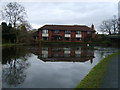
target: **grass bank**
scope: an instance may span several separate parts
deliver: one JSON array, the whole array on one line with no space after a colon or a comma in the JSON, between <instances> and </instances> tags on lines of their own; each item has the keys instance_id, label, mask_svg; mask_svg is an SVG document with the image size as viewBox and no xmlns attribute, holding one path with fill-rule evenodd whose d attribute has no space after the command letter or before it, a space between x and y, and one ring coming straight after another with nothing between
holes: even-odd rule
<instances>
[{"instance_id":1,"label":"grass bank","mask_svg":"<svg viewBox=\"0 0 120 90\"><path fill-rule=\"evenodd\" d=\"M104 74L105 76L105 71L106 71L109 64L112 60L113 57L119 54L120 54L120 50L119 52L111 54L112 55L109 55L99 62L86 76L82 81L81 79L81 82L77 85L75 89L80 88L100 88L100 86L103 80Z\"/></svg>"},{"instance_id":2,"label":"grass bank","mask_svg":"<svg viewBox=\"0 0 120 90\"><path fill-rule=\"evenodd\" d=\"M24 45L24 43L6 43L4 44L0 44L0 46L15 46L20 45Z\"/></svg>"},{"instance_id":3,"label":"grass bank","mask_svg":"<svg viewBox=\"0 0 120 90\"><path fill-rule=\"evenodd\" d=\"M76 45L87 46L85 45L90 44L90 46L109 46L109 47L113 46L117 46L118 48L118 43L113 43L110 41L97 41L93 42L95 41L91 42L70 42L56 41L45 41L41 40L43 41L37 41L33 44L44 45L42 46L47 45L70 45L71 46Z\"/></svg>"},{"instance_id":4,"label":"grass bank","mask_svg":"<svg viewBox=\"0 0 120 90\"><path fill-rule=\"evenodd\" d=\"M41 41L39 42L38 40L38 44L41 45L45 46L50 45L63 46L64 45L73 46L78 45L85 46L89 43L87 42L69 42L57 41L58 42L54 41Z\"/></svg>"}]
</instances>

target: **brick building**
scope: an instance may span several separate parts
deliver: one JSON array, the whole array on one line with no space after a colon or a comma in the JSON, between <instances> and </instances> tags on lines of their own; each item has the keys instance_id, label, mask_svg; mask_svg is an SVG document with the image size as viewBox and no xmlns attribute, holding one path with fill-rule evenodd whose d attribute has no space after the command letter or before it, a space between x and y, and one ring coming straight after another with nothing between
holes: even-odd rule
<instances>
[{"instance_id":1,"label":"brick building","mask_svg":"<svg viewBox=\"0 0 120 90\"><path fill-rule=\"evenodd\" d=\"M94 26L92 23L91 27L90 27L83 25L45 25L38 29L37 34L35 38L39 40L42 40L55 41L72 42L82 42L86 40L88 41L92 41L90 40L95 37L95 33Z\"/></svg>"}]
</instances>

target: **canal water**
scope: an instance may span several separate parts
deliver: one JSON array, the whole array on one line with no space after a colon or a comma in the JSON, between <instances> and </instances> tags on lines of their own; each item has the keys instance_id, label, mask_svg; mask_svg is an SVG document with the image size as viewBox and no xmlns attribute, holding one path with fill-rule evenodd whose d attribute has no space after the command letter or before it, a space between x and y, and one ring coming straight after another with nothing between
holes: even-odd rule
<instances>
[{"instance_id":1,"label":"canal water","mask_svg":"<svg viewBox=\"0 0 120 90\"><path fill-rule=\"evenodd\" d=\"M13 47L3 47L2 50L2 87L5 88L74 88L89 72L97 63L107 55L117 51L118 50L117 48L99 47L94 47L70 46L72 47L64 46L60 47L54 46L47 47L38 46L40 47L26 46L15 46Z\"/></svg>"}]
</instances>

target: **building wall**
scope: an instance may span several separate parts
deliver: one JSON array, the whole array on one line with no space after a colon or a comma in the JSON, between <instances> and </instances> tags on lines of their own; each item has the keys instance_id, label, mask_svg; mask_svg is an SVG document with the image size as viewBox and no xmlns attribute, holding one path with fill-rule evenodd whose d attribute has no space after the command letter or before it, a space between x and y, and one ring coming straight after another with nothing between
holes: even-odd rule
<instances>
[{"instance_id":1,"label":"building wall","mask_svg":"<svg viewBox=\"0 0 120 90\"><path fill-rule=\"evenodd\" d=\"M63 29L61 32L60 30L60 35L63 37L62 40L66 39L65 38L65 31Z\"/></svg>"},{"instance_id":2,"label":"building wall","mask_svg":"<svg viewBox=\"0 0 120 90\"><path fill-rule=\"evenodd\" d=\"M52 57L52 48L48 48L48 57Z\"/></svg>"},{"instance_id":3,"label":"building wall","mask_svg":"<svg viewBox=\"0 0 120 90\"><path fill-rule=\"evenodd\" d=\"M70 55L71 57L75 57L75 48L70 48Z\"/></svg>"},{"instance_id":4,"label":"building wall","mask_svg":"<svg viewBox=\"0 0 120 90\"><path fill-rule=\"evenodd\" d=\"M87 33L86 32L82 32L82 39L86 37Z\"/></svg>"},{"instance_id":5,"label":"building wall","mask_svg":"<svg viewBox=\"0 0 120 90\"><path fill-rule=\"evenodd\" d=\"M71 33L69 34L65 34L65 31L63 30L62 29L59 33L60 36L62 36L61 40L58 41L71 42L83 42L85 37L87 37L87 32L81 32L81 36L80 34L76 34L76 32L75 31L71 31ZM39 33L38 37L39 35L39 40L42 40L42 37L46 35L46 38L47 36L49 41L53 41L53 36L52 38L53 34L55 35L56 34L52 31L54 30L48 30L48 34L43 34L42 36L42 30L39 30L39 31L38 35ZM92 37L90 38L94 38L95 36L94 32L92 32L91 35ZM70 39L71 40L67 40L64 38L69 37ZM81 38L81 40L76 40L76 38ZM69 35L69 36L68 37L68 35Z\"/></svg>"},{"instance_id":6,"label":"building wall","mask_svg":"<svg viewBox=\"0 0 120 90\"><path fill-rule=\"evenodd\" d=\"M52 34L53 34L51 30L49 30L48 33L48 40L52 40Z\"/></svg>"},{"instance_id":7,"label":"building wall","mask_svg":"<svg viewBox=\"0 0 120 90\"><path fill-rule=\"evenodd\" d=\"M76 41L75 38L76 40L76 35L75 31L71 31L71 37L70 37L72 42Z\"/></svg>"},{"instance_id":8,"label":"building wall","mask_svg":"<svg viewBox=\"0 0 120 90\"><path fill-rule=\"evenodd\" d=\"M38 40L42 40L42 31L40 30L39 29L38 36L39 37Z\"/></svg>"}]
</instances>

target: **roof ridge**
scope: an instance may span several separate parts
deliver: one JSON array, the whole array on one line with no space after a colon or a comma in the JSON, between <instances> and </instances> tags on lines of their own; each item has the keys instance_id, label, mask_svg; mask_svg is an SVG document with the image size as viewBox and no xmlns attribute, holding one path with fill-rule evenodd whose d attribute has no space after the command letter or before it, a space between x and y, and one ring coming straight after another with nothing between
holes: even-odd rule
<instances>
[{"instance_id":1,"label":"roof ridge","mask_svg":"<svg viewBox=\"0 0 120 90\"><path fill-rule=\"evenodd\" d=\"M89 26L83 25L63 25L51 24L47 24L43 26L84 26L88 27Z\"/></svg>"}]
</instances>

